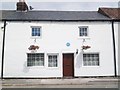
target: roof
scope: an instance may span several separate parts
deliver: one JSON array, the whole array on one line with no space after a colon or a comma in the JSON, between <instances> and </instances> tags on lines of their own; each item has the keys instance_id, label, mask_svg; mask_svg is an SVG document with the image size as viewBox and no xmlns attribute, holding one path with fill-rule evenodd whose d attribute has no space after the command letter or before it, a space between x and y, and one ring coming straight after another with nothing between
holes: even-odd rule
<instances>
[{"instance_id":1,"label":"roof","mask_svg":"<svg viewBox=\"0 0 120 90\"><path fill-rule=\"evenodd\" d=\"M0 13L2 13L2 20L15 21L76 21L89 20L93 21L98 20L109 20L111 19L101 14L96 11L34 11L34 10L32 11L22 12L14 10L1 10Z\"/></svg>"},{"instance_id":2,"label":"roof","mask_svg":"<svg viewBox=\"0 0 120 90\"><path fill-rule=\"evenodd\" d=\"M112 19L115 19L120 20L120 8L99 8L98 12Z\"/></svg>"}]
</instances>

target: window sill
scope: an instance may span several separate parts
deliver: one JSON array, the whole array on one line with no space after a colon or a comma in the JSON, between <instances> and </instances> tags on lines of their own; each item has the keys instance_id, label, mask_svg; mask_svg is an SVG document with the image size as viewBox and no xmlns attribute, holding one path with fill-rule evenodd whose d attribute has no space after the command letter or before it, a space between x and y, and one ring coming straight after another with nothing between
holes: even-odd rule
<instances>
[{"instance_id":1,"label":"window sill","mask_svg":"<svg viewBox=\"0 0 120 90\"><path fill-rule=\"evenodd\" d=\"M101 66L81 66L84 68L99 68Z\"/></svg>"},{"instance_id":2,"label":"window sill","mask_svg":"<svg viewBox=\"0 0 120 90\"><path fill-rule=\"evenodd\" d=\"M59 69L59 67L47 67L47 69Z\"/></svg>"},{"instance_id":3,"label":"window sill","mask_svg":"<svg viewBox=\"0 0 120 90\"><path fill-rule=\"evenodd\" d=\"M36 68L45 68L45 66L27 66L27 68L33 68L31 69Z\"/></svg>"},{"instance_id":4,"label":"window sill","mask_svg":"<svg viewBox=\"0 0 120 90\"><path fill-rule=\"evenodd\" d=\"M41 39L43 37L39 36L32 36L29 38L34 39Z\"/></svg>"},{"instance_id":5,"label":"window sill","mask_svg":"<svg viewBox=\"0 0 120 90\"><path fill-rule=\"evenodd\" d=\"M89 41L90 37L80 37L79 35L78 39L88 39Z\"/></svg>"}]
</instances>

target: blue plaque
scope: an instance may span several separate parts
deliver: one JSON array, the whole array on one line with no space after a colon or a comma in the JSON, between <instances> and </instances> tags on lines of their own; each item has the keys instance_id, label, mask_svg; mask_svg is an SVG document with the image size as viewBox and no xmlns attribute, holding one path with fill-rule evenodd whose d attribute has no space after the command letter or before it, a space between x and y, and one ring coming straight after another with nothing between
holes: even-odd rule
<instances>
[{"instance_id":1,"label":"blue plaque","mask_svg":"<svg viewBox=\"0 0 120 90\"><path fill-rule=\"evenodd\" d=\"M68 43L67 41L66 46L69 47L70 45L69 41Z\"/></svg>"}]
</instances>

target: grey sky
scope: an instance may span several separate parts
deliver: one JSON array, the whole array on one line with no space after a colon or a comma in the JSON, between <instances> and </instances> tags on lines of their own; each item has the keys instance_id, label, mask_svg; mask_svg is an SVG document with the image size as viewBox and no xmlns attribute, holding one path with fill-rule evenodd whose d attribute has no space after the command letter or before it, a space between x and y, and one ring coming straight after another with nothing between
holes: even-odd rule
<instances>
[{"instance_id":1,"label":"grey sky","mask_svg":"<svg viewBox=\"0 0 120 90\"><path fill-rule=\"evenodd\" d=\"M36 10L64 10L62 11L67 10L67 11L70 10L75 10L79 11L84 10L88 11L89 10L95 10L93 11L98 10L99 7L118 7L118 2L27 2L28 5L33 7L35 11ZM10 10L8 9L15 10L16 8L16 2L3 2L1 3L2 7L1 5L0 9L5 9Z\"/></svg>"}]
</instances>

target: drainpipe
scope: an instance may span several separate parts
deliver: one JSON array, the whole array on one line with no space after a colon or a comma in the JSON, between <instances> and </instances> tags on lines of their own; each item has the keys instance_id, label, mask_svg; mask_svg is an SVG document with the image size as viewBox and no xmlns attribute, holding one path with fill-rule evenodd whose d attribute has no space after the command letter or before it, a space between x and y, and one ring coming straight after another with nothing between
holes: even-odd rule
<instances>
[{"instance_id":1,"label":"drainpipe","mask_svg":"<svg viewBox=\"0 0 120 90\"><path fill-rule=\"evenodd\" d=\"M1 79L3 79L3 75L4 65L4 53L5 41L5 37L6 25L6 21L4 21L4 25L3 30L4 28L3 34L3 38L2 51L2 59L1 72Z\"/></svg>"},{"instance_id":2,"label":"drainpipe","mask_svg":"<svg viewBox=\"0 0 120 90\"><path fill-rule=\"evenodd\" d=\"M115 35L114 30L114 21L112 21L112 32L113 44L113 48L114 60L114 71L115 77L117 77L117 73L116 62L116 52L115 41L115 37L114 33Z\"/></svg>"}]
</instances>

